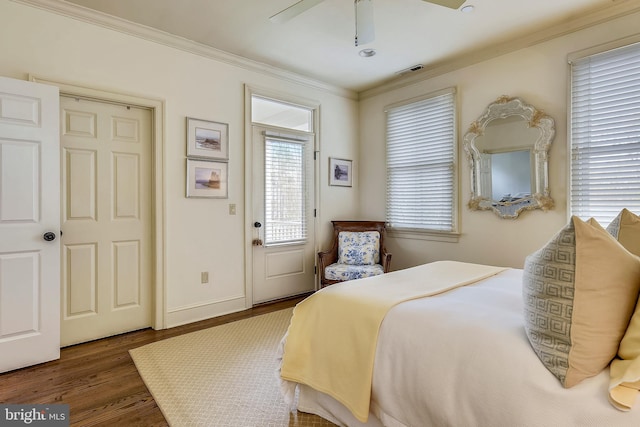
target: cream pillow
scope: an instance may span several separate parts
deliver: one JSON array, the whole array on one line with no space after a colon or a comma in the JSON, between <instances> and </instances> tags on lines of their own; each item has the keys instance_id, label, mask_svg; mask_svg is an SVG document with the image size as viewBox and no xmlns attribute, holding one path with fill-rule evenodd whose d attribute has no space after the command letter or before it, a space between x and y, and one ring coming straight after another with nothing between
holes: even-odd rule
<instances>
[{"instance_id":1,"label":"cream pillow","mask_svg":"<svg viewBox=\"0 0 640 427\"><path fill-rule=\"evenodd\" d=\"M630 252L640 257L640 217L626 209L623 209L607 228L607 231L611 234Z\"/></svg>"},{"instance_id":2,"label":"cream pillow","mask_svg":"<svg viewBox=\"0 0 640 427\"><path fill-rule=\"evenodd\" d=\"M605 230L594 220L585 222L574 216L567 225L542 248L526 258L523 279L523 292L525 308L525 329L531 345L542 362L560 381L564 387L572 387L584 379L596 375L604 369L616 355L618 348L634 310L640 286L640 259L627 251Z\"/></svg>"}]
</instances>

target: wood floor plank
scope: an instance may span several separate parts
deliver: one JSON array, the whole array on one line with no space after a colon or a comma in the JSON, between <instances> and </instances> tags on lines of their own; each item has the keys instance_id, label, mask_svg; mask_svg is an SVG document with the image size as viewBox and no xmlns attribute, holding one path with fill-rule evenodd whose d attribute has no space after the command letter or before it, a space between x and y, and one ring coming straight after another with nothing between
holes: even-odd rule
<instances>
[{"instance_id":1,"label":"wood floor plank","mask_svg":"<svg viewBox=\"0 0 640 427\"><path fill-rule=\"evenodd\" d=\"M135 390L129 390L125 397L120 398L114 397L107 399L104 403L96 402L90 407L83 409L76 407L72 412L76 415L72 418L73 424L85 426L106 424L107 425L123 425L114 422L114 420L133 420L138 419L141 413L147 413L149 416L141 419L154 418L166 425L166 421L146 388L137 386ZM158 415L153 413L158 411Z\"/></svg>"},{"instance_id":2,"label":"wood floor plank","mask_svg":"<svg viewBox=\"0 0 640 427\"><path fill-rule=\"evenodd\" d=\"M167 426L166 420L142 380L129 354L129 350L157 341L227 323L291 307L304 298L296 298L258 306L248 310L169 329L159 330L146 329L86 343L63 348L59 360L0 374L0 403L21 404L49 404L64 403L70 405L71 426Z\"/></svg>"}]
</instances>

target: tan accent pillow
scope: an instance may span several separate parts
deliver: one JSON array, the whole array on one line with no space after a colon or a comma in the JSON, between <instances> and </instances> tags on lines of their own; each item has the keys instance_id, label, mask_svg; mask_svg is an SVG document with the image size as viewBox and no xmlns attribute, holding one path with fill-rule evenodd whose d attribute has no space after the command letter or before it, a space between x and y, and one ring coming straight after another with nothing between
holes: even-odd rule
<instances>
[{"instance_id":1,"label":"tan accent pillow","mask_svg":"<svg viewBox=\"0 0 640 427\"><path fill-rule=\"evenodd\" d=\"M637 215L626 209L623 209L607 228L607 231L611 234L630 252L640 257L640 216Z\"/></svg>"},{"instance_id":2,"label":"tan accent pillow","mask_svg":"<svg viewBox=\"0 0 640 427\"><path fill-rule=\"evenodd\" d=\"M585 222L574 216L566 226L543 248L526 258L523 279L523 293L525 305L525 330L534 350L544 365L568 388L602 371L616 355L618 348L634 310L640 286L640 259L627 251L605 230L594 220Z\"/></svg>"}]
</instances>

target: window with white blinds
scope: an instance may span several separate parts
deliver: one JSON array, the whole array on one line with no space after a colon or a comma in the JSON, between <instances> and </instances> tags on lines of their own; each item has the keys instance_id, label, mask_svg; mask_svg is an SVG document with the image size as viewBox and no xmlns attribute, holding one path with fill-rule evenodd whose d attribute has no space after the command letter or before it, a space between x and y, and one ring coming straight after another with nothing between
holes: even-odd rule
<instances>
[{"instance_id":1,"label":"window with white blinds","mask_svg":"<svg viewBox=\"0 0 640 427\"><path fill-rule=\"evenodd\" d=\"M427 231L452 232L457 231L456 198L456 135L455 112L455 89L448 89L430 97L401 105L391 106L387 110L387 194L386 219L390 227Z\"/></svg>"},{"instance_id":2,"label":"window with white blinds","mask_svg":"<svg viewBox=\"0 0 640 427\"><path fill-rule=\"evenodd\" d=\"M570 209L572 214L584 219L592 217L605 226L625 207L634 212L640 212L640 43L571 61L571 70L571 173Z\"/></svg>"},{"instance_id":3,"label":"window with white blinds","mask_svg":"<svg viewBox=\"0 0 640 427\"><path fill-rule=\"evenodd\" d=\"M265 245L305 241L307 237L307 225L306 221L308 208L305 179L307 164L306 141L294 141L272 138L267 136L265 140L265 225Z\"/></svg>"}]
</instances>

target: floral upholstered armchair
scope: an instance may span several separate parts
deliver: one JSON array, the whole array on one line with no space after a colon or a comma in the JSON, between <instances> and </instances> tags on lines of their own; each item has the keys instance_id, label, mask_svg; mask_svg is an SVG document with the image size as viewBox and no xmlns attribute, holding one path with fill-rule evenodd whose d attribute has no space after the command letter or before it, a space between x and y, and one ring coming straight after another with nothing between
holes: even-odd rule
<instances>
[{"instance_id":1,"label":"floral upholstered armchair","mask_svg":"<svg viewBox=\"0 0 640 427\"><path fill-rule=\"evenodd\" d=\"M387 253L384 243L385 235L385 223L381 221L332 221L334 232L332 246L328 251L318 253L319 261L320 283L321 287L344 281L373 276L388 272L390 267L391 254Z\"/></svg>"}]
</instances>

